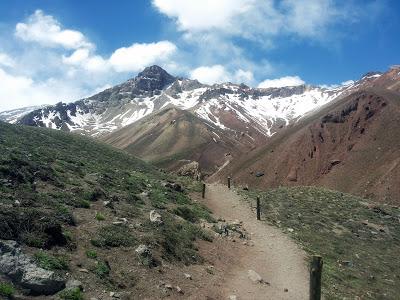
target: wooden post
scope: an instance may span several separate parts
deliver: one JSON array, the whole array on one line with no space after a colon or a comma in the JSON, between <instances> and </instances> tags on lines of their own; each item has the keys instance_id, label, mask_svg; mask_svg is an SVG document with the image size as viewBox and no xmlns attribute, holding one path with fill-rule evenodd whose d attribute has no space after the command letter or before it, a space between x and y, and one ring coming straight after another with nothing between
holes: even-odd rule
<instances>
[{"instance_id":1,"label":"wooden post","mask_svg":"<svg viewBox=\"0 0 400 300\"><path fill-rule=\"evenodd\" d=\"M228 179L228 189L230 189L231 185L231 177L226 178Z\"/></svg>"},{"instance_id":2,"label":"wooden post","mask_svg":"<svg viewBox=\"0 0 400 300\"><path fill-rule=\"evenodd\" d=\"M202 185L202 198L205 198L205 193L206 185L204 182Z\"/></svg>"},{"instance_id":3,"label":"wooden post","mask_svg":"<svg viewBox=\"0 0 400 300\"><path fill-rule=\"evenodd\" d=\"M256 206L257 212L257 220L260 220L261 218L261 214L260 203L260 199L257 195L257 208Z\"/></svg>"},{"instance_id":4,"label":"wooden post","mask_svg":"<svg viewBox=\"0 0 400 300\"><path fill-rule=\"evenodd\" d=\"M323 262L321 256L313 256L312 259L310 267L310 300L320 300L321 298L321 279Z\"/></svg>"}]
</instances>

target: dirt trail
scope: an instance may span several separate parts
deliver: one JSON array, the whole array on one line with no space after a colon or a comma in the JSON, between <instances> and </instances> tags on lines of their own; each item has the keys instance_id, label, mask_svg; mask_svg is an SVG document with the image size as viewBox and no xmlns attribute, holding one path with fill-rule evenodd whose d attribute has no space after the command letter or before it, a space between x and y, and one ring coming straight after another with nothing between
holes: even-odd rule
<instances>
[{"instance_id":1,"label":"dirt trail","mask_svg":"<svg viewBox=\"0 0 400 300\"><path fill-rule=\"evenodd\" d=\"M299 300L308 298L308 272L304 252L289 238L276 228L256 220L254 211L234 192L221 185L207 185L205 204L213 211L216 217L220 217L228 221L238 220L243 222L243 226L251 236L251 243L255 246L245 246L238 243L229 250L228 261L231 265L223 266L223 257L221 263L224 278L218 288L218 294L221 299L228 299L232 295L236 295L238 300L245 299L294 299ZM251 282L248 276L248 270L254 270L266 281L270 283L270 285Z\"/></svg>"}]
</instances>

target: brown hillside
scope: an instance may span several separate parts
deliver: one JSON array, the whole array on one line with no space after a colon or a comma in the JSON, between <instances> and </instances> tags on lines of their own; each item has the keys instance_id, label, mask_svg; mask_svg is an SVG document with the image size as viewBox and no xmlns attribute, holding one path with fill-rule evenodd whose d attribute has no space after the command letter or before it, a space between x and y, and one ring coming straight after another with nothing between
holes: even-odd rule
<instances>
[{"instance_id":1,"label":"brown hillside","mask_svg":"<svg viewBox=\"0 0 400 300\"><path fill-rule=\"evenodd\" d=\"M373 88L358 92L326 107L276 136L265 146L248 154L225 168L220 174L220 179L231 175L237 183L244 184L264 189L284 185L319 185L371 198L383 202L400 204L400 130L400 95L387 89ZM262 176L256 177L257 172L266 173Z\"/></svg>"},{"instance_id":2,"label":"brown hillside","mask_svg":"<svg viewBox=\"0 0 400 300\"><path fill-rule=\"evenodd\" d=\"M217 128L213 125L195 116L188 111L184 111L176 108L169 108L158 113L149 116L129 126L123 128L105 137L104 141L116 147L127 151L159 166L172 170L176 170L183 165L193 161L198 161L203 173L208 174L213 172L227 161L231 157L235 157L248 150L252 147L252 139L246 135L238 136L233 130L231 135Z\"/></svg>"}]
</instances>

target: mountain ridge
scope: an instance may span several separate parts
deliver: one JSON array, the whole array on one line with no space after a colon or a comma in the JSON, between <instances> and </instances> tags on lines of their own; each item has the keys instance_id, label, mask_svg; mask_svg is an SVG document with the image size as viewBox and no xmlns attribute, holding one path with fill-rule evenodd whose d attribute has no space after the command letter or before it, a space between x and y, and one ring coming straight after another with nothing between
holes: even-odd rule
<instances>
[{"instance_id":1,"label":"mountain ridge","mask_svg":"<svg viewBox=\"0 0 400 300\"><path fill-rule=\"evenodd\" d=\"M150 114L161 110L169 105L175 106L181 109L192 110L198 116L223 129L242 131L250 124L265 137L273 135L279 127L294 121L309 111L335 99L342 94L348 93L372 78L362 79L358 82L331 88L305 85L277 88L252 88L242 84L225 83L210 85L206 85L194 80L173 76L159 66L152 66L146 68L135 77L90 97L66 104L61 102L55 105L33 111L21 118L18 123L31 126L46 127L68 131L75 131L82 134L93 136L102 136L133 123ZM239 120L240 126L235 126L229 123L233 119Z\"/></svg>"}]
</instances>

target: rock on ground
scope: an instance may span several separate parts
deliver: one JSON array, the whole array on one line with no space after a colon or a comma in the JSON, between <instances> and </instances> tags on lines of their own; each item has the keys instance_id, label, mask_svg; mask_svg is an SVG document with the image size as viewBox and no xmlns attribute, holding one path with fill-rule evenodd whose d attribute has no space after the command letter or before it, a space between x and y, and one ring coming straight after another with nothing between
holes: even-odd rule
<instances>
[{"instance_id":1,"label":"rock on ground","mask_svg":"<svg viewBox=\"0 0 400 300\"><path fill-rule=\"evenodd\" d=\"M30 290L30 293L34 295L51 295L61 290L65 287L65 279L59 277L52 271L46 270L37 266L34 262L32 258L27 255L23 254L17 242L8 240L0 240L0 273L1 273L9 277L15 284L19 285L23 288Z\"/></svg>"}]
</instances>

